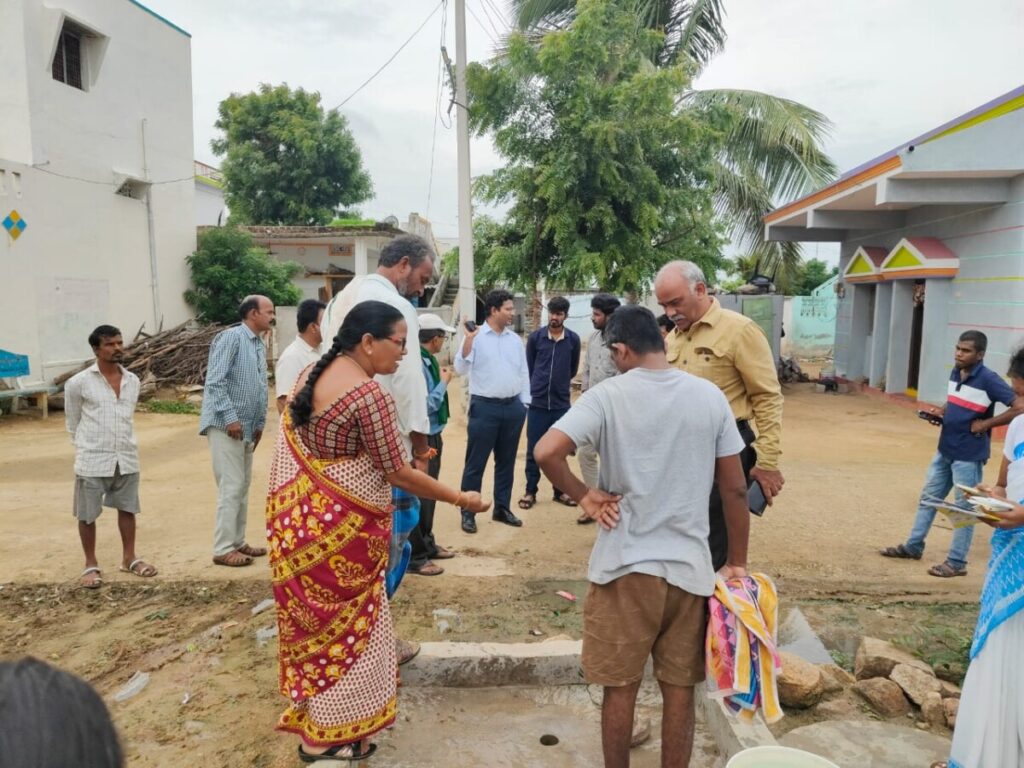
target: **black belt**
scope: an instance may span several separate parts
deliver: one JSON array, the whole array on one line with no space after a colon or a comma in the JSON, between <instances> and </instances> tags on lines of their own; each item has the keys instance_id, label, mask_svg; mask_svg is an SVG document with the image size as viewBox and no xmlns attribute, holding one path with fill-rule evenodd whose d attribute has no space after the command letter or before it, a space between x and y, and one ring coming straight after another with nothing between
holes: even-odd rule
<instances>
[{"instance_id":1,"label":"black belt","mask_svg":"<svg viewBox=\"0 0 1024 768\"><path fill-rule=\"evenodd\" d=\"M471 399L476 399L484 402L505 405L515 402L520 399L516 396L505 398L496 398L477 395L471 395Z\"/></svg>"}]
</instances>

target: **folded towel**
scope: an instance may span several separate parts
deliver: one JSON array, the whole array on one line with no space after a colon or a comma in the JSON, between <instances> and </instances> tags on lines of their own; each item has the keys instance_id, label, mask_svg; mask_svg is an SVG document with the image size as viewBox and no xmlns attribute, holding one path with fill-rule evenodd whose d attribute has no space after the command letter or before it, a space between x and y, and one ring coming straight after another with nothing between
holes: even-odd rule
<instances>
[{"instance_id":1,"label":"folded towel","mask_svg":"<svg viewBox=\"0 0 1024 768\"><path fill-rule=\"evenodd\" d=\"M783 716L777 693L777 676L781 669L781 660L777 648L778 601L775 586L765 574L753 574L747 577L726 581L717 577L715 592L708 602L709 618L706 639L706 688L709 696L723 699L728 709L745 721L752 721L759 707L766 723L774 723Z\"/></svg>"}]
</instances>

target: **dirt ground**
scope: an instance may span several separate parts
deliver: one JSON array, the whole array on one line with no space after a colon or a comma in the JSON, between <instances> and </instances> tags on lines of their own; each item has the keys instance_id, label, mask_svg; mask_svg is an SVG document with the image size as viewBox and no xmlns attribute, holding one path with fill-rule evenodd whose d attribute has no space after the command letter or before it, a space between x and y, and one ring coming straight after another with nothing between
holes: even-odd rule
<instances>
[{"instance_id":1,"label":"dirt ground","mask_svg":"<svg viewBox=\"0 0 1024 768\"><path fill-rule=\"evenodd\" d=\"M270 594L266 561L241 570L216 567L210 562L215 489L205 440L197 436L197 416L138 413L135 425L141 448L143 513L139 518L138 553L161 569L158 578L144 580L116 571L120 555L115 514L101 517L98 551L107 584L97 592L75 589L83 561L70 509L73 454L59 411L44 422L30 411L0 418L0 658L33 654L86 677L105 695L124 738L132 766L294 765L294 741L271 730L282 703L275 690L274 642L260 646L254 632L273 623L271 612L253 616L250 609ZM944 555L952 533L937 520L924 561L890 561L877 556L877 548L902 541L909 529L926 466L934 450L938 432L908 410L858 394L817 394L811 384L787 385L783 436L785 489L775 506L752 524L751 567L775 578L784 604L799 604L838 660L849 663L861 633L922 644L938 659L948 647L954 657L971 625L989 551L989 529L977 530L968 577L942 581L926 575L927 566ZM582 596L593 527L574 524L575 512L550 502L550 486L544 482L539 503L518 530L481 518L477 536L461 533L456 509L439 504L436 531L439 542L459 552L440 577L408 576L392 609L401 636L417 639L528 641L562 633L579 637L582 605L554 595L560 589ZM263 541L263 508L274 419L256 455L248 527L251 543ZM442 481L458 484L465 447L465 424L456 401L454 422L447 429ZM138 669L151 673L150 684L137 696L119 704L112 697ZM442 635L432 612L443 607L457 612L458 620ZM522 443L515 495L523 489Z\"/></svg>"}]
</instances>

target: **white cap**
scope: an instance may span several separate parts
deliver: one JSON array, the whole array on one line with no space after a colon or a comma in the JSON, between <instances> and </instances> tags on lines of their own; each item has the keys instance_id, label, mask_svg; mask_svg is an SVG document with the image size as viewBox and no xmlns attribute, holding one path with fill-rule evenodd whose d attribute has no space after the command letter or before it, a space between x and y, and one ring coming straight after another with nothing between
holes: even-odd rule
<instances>
[{"instance_id":1,"label":"white cap","mask_svg":"<svg viewBox=\"0 0 1024 768\"><path fill-rule=\"evenodd\" d=\"M456 333L456 329L449 325L445 324L441 317L432 313L427 313L418 315L419 331L432 330L440 330L450 334Z\"/></svg>"}]
</instances>

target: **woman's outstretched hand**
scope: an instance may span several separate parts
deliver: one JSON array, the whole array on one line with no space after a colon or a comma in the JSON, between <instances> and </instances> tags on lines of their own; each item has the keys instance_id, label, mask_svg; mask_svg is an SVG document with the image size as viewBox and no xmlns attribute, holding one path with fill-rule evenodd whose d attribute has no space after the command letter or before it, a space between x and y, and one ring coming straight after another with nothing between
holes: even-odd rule
<instances>
[{"instance_id":1,"label":"woman's outstretched hand","mask_svg":"<svg viewBox=\"0 0 1024 768\"><path fill-rule=\"evenodd\" d=\"M472 513L477 514L485 512L491 508L491 501L482 498L479 492L471 491L462 491L460 501L461 508Z\"/></svg>"}]
</instances>

